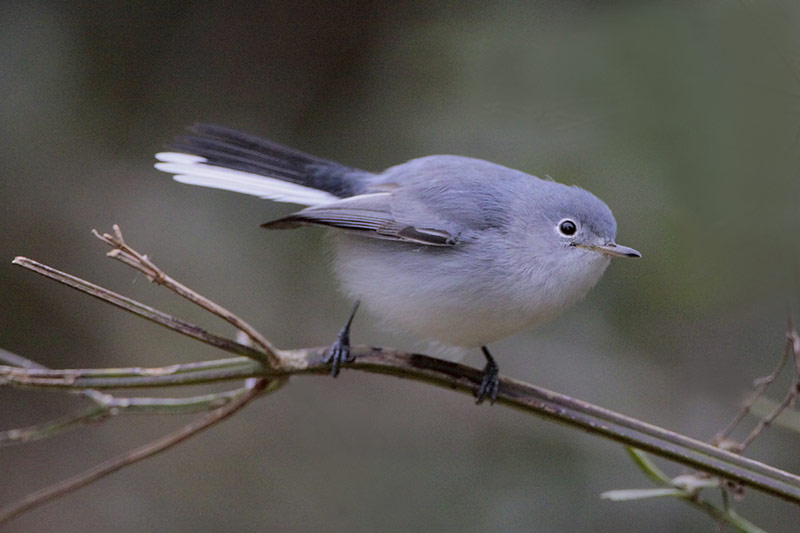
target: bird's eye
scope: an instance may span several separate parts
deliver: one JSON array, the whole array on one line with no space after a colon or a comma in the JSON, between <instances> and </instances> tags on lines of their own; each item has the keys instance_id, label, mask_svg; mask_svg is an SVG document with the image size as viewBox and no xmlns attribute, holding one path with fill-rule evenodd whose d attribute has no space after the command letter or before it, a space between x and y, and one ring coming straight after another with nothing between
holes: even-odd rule
<instances>
[{"instance_id":1,"label":"bird's eye","mask_svg":"<svg viewBox=\"0 0 800 533\"><path fill-rule=\"evenodd\" d=\"M559 222L558 229L561 234L566 236L570 236L574 235L577 231L577 224L573 221L569 219L565 219Z\"/></svg>"}]
</instances>

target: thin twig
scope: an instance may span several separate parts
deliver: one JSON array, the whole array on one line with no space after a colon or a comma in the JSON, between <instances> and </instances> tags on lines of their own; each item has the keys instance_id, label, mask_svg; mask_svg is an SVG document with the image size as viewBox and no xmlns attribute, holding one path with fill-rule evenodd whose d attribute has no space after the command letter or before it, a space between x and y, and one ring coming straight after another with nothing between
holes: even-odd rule
<instances>
[{"instance_id":1,"label":"thin twig","mask_svg":"<svg viewBox=\"0 0 800 533\"><path fill-rule=\"evenodd\" d=\"M19 368L24 369L23 373L32 372L47 372L51 370L46 367L22 356L0 349L0 361L14 366L0 366L0 369L8 369L14 372ZM95 403L97 409L103 410L108 403L113 397L108 394L97 391L90 388L78 388L67 392L90 400ZM67 418L55 420L50 423L56 427L68 426ZM12 385L8 380L4 379L2 370L0 370L0 386L5 385ZM88 418L87 414L72 415L76 418ZM3 439L0 436L0 443Z\"/></svg>"},{"instance_id":2,"label":"thin twig","mask_svg":"<svg viewBox=\"0 0 800 533\"><path fill-rule=\"evenodd\" d=\"M229 391L190 397L177 398L117 397L107 393L81 387L71 387L69 392L85 397L93 401L95 405L82 411L30 426L0 431L0 447L22 444L53 437L60 434L88 423L96 423L107 417L125 414L184 414L206 411L222 406L238 395L239 391ZM153 376L196 371L214 368L227 368L236 363L254 364L250 358L240 357L207 362L198 362L154 368L144 368L138 367L123 369L106 368L102 369L87 369L83 371L66 371L52 370L25 357L0 349L0 360L13 366L0 366L0 376L19 375L23 377L27 374L43 376L52 383L55 376L60 375L67 381L71 381L72 377L86 372L93 375L108 376ZM15 379L0 379L0 384L13 385Z\"/></svg>"},{"instance_id":3,"label":"thin twig","mask_svg":"<svg viewBox=\"0 0 800 533\"><path fill-rule=\"evenodd\" d=\"M249 324L225 308L197 293L168 275L151 261L147 255L140 253L126 244L119 226L115 223L113 226L114 236L107 233L101 234L93 229L93 234L113 248L107 255L124 263L145 274L150 281L163 286L226 321L245 334L257 345L261 348L266 356L268 364L274 368L280 368L281 360L277 350L268 340Z\"/></svg>"},{"instance_id":4,"label":"thin twig","mask_svg":"<svg viewBox=\"0 0 800 533\"><path fill-rule=\"evenodd\" d=\"M758 378L753 381L753 390L751 394L743 404L741 408L728 425L714 437L713 442L715 445L719 445L728 439L734 430L738 425L751 411L754 404L767 388L781 373L788 359L791 348L791 341L787 338L787 343L780 359L775 369L769 375Z\"/></svg>"},{"instance_id":5,"label":"thin twig","mask_svg":"<svg viewBox=\"0 0 800 533\"><path fill-rule=\"evenodd\" d=\"M196 325L150 307L112 291L82 279L25 257L16 257L11 263L25 268L94 297L160 325L223 350L248 357L264 364L270 364L266 354L252 348L223 337L212 334Z\"/></svg>"},{"instance_id":6,"label":"thin twig","mask_svg":"<svg viewBox=\"0 0 800 533\"><path fill-rule=\"evenodd\" d=\"M78 413L57 418L44 423L22 428L16 428L4 431L0 431L0 448L8 446L22 444L53 437L84 424L93 422L97 422L109 414L109 410L99 405L95 405Z\"/></svg>"},{"instance_id":7,"label":"thin twig","mask_svg":"<svg viewBox=\"0 0 800 533\"><path fill-rule=\"evenodd\" d=\"M794 406L800 391L800 338L793 328L787 334L787 348L785 354L791 352L792 358L794 365L794 375L789 389L780 403L772 412L762 419L759 423L741 443L737 448L737 451L741 452L749 446L762 432L766 430L779 415L786 409Z\"/></svg>"},{"instance_id":8,"label":"thin twig","mask_svg":"<svg viewBox=\"0 0 800 533\"><path fill-rule=\"evenodd\" d=\"M0 361L6 365L29 369L46 369L46 367L29 359L0 348Z\"/></svg>"},{"instance_id":9,"label":"thin twig","mask_svg":"<svg viewBox=\"0 0 800 533\"><path fill-rule=\"evenodd\" d=\"M800 340L790 316L787 331L785 348L775 369L768 375L753 381L753 391L738 413L725 429L716 435L712 442L716 446L735 453L740 454L788 408L794 405L800 392ZM704 511L717 520L721 531L725 523L742 531L752 532L761 530L735 513L730 504L731 497L740 498L743 494L743 484L731 479L710 478L705 471L683 475L673 479L668 478L639 450L628 448L630 454L641 470L657 484L665 488L610 491L603 496L617 501L669 496L677 496ZM751 412L756 402L783 371L791 355L795 372L791 384L783 399L768 415L761 419L757 425L743 441L737 442L730 439L730 435L742 420ZM719 487L722 500L721 508L702 499L699 493L702 488Z\"/></svg>"},{"instance_id":10,"label":"thin twig","mask_svg":"<svg viewBox=\"0 0 800 533\"><path fill-rule=\"evenodd\" d=\"M182 369L182 365L170 365L170 367L122 369L71 369L57 370L43 369L27 370L14 367L0 366L0 378L6 386L31 389L53 390L115 389L169 387L180 385L195 385L236 380L255 376L270 377L285 376L287 371L275 371L247 358L237 358L238 362L234 364L230 363L231 359L220 360L218 364L209 364L189 370ZM138 372L125 372L130 370L138 370Z\"/></svg>"},{"instance_id":11,"label":"thin twig","mask_svg":"<svg viewBox=\"0 0 800 533\"><path fill-rule=\"evenodd\" d=\"M712 441L716 445L735 452L741 453L787 409L794 405L800 392L800 337L794 327L793 322L790 315L787 329L785 347L775 369L768 375L754 380L752 393L744 403L739 411L725 429L716 435ZM755 403L783 371L790 356L793 362L794 373L790 387L779 404L768 415L761 419L754 429L740 443L730 439L730 435L752 410Z\"/></svg>"},{"instance_id":12,"label":"thin twig","mask_svg":"<svg viewBox=\"0 0 800 533\"><path fill-rule=\"evenodd\" d=\"M80 378L120 378L159 377L173 375L185 374L242 367L254 368L252 359L245 357L233 357L224 359L176 364L157 367L88 368L84 369L52 369L44 367L31 368L27 369L14 366L8 366L0 365L0 376L9 377L13 381L18 378L28 380L39 378L50 381L63 380L63 385L69 385L74 388L76 380Z\"/></svg>"},{"instance_id":13,"label":"thin twig","mask_svg":"<svg viewBox=\"0 0 800 533\"><path fill-rule=\"evenodd\" d=\"M236 413L268 388L268 379L260 379L253 382L239 397L194 422L187 425L172 433L91 468L80 474L36 492L5 508L0 510L0 525L6 523L23 512L75 491L127 466L152 456L165 450L218 423Z\"/></svg>"},{"instance_id":14,"label":"thin twig","mask_svg":"<svg viewBox=\"0 0 800 533\"><path fill-rule=\"evenodd\" d=\"M16 428L0 432L0 448L50 438L88 423L96 423L107 417L125 415L182 415L208 411L222 406L239 396L241 391L233 390L182 398L118 397L107 395L107 400L104 405L96 405L75 414L65 416L46 422L23 428Z\"/></svg>"}]
</instances>

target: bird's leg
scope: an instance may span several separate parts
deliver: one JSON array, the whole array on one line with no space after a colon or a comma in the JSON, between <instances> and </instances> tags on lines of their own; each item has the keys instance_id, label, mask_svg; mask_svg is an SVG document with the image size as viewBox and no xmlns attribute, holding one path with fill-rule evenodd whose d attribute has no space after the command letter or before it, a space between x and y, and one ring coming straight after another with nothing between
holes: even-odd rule
<instances>
[{"instance_id":1,"label":"bird's leg","mask_svg":"<svg viewBox=\"0 0 800 533\"><path fill-rule=\"evenodd\" d=\"M351 355L350 342L349 336L351 324L360 305L360 301L356 301L349 317L345 325L340 331L336 339L326 352L323 362L331 364L331 374L334 378L337 376L343 363L353 362L356 359Z\"/></svg>"},{"instance_id":2,"label":"bird's leg","mask_svg":"<svg viewBox=\"0 0 800 533\"><path fill-rule=\"evenodd\" d=\"M488 397L492 405L496 400L499 388L499 367L486 347L482 345L481 349L487 361L484 370L481 384L476 393L476 404L481 404Z\"/></svg>"}]
</instances>

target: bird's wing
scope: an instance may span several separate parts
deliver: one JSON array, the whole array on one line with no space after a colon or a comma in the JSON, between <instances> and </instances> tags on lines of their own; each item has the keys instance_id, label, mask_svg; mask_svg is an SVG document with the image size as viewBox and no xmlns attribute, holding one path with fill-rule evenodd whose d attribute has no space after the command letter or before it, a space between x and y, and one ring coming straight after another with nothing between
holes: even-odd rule
<instances>
[{"instance_id":1,"label":"bird's wing","mask_svg":"<svg viewBox=\"0 0 800 533\"><path fill-rule=\"evenodd\" d=\"M434 246L452 246L458 243L458 236L449 231L440 228L423 225L414 225L398 221L392 212L392 192L380 192L359 195L323 205L309 207L283 218L263 224L262 226L271 229L289 229L304 225L319 225L332 227L359 233L367 237Z\"/></svg>"}]
</instances>

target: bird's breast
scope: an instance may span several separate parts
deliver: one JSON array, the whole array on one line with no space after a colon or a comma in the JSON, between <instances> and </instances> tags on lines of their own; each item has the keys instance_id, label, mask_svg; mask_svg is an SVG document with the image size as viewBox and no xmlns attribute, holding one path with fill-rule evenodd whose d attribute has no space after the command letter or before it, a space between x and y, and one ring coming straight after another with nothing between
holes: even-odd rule
<instances>
[{"instance_id":1,"label":"bird's breast","mask_svg":"<svg viewBox=\"0 0 800 533\"><path fill-rule=\"evenodd\" d=\"M550 320L585 295L600 278L609 261L596 252L589 256L577 253L574 261L535 256L523 261L497 251L473 248L451 249L406 245L336 233L335 269L346 291L352 298L361 300L367 310L393 329L403 330L419 338L454 346L478 347Z\"/></svg>"}]
</instances>

